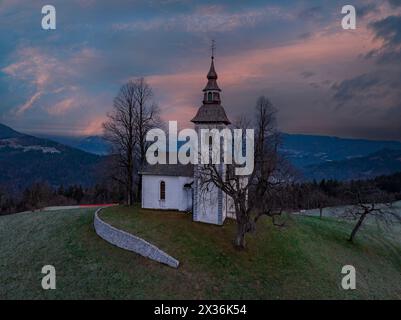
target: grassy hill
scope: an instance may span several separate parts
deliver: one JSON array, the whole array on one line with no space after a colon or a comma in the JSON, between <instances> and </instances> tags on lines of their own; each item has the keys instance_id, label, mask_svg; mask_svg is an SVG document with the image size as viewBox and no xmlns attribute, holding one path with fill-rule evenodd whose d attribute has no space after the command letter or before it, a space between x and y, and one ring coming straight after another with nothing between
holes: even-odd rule
<instances>
[{"instance_id":1,"label":"grassy hill","mask_svg":"<svg viewBox=\"0 0 401 320\"><path fill-rule=\"evenodd\" d=\"M180 260L181 266L176 270L115 247L100 239L94 232L92 223L94 210L90 209L50 212L26 213L0 217L0 298L71 299L154 299L158 298L221 299L227 298L236 299L335 299L401 299L401 247L400 234L390 237L373 227L366 227L358 236L354 246L346 241L351 225L328 218L321 220L317 217L291 216L286 219L286 227L277 229L267 218L261 221L255 234L248 237L249 250L238 252L231 245L235 225L230 221L222 227L193 223L187 215L166 212L160 213L120 207L106 209L101 215L103 219L116 226L138 234ZM344 264L353 264L357 271L357 291L345 291L340 288L341 269ZM52 291L41 290L41 267L46 264L55 265L57 272L57 289Z\"/></svg>"}]
</instances>

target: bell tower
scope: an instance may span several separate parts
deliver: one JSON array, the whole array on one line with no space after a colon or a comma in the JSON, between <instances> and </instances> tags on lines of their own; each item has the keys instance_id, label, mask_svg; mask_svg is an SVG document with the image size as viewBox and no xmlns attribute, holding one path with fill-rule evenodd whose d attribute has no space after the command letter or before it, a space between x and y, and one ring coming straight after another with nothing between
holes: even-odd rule
<instances>
[{"instance_id":1,"label":"bell tower","mask_svg":"<svg viewBox=\"0 0 401 320\"><path fill-rule=\"evenodd\" d=\"M195 116L191 121L195 124L195 129L198 135L198 146L201 147L201 129L211 129L224 130L230 122L221 103L221 90L217 83L218 76L214 64L214 58L215 44L213 40L212 45L212 52L210 69L207 75L207 83L203 91L203 103ZM227 198L223 191L211 184L206 187L201 185L200 177L199 173L203 164L194 165L194 185L193 208L193 220L196 221L220 225L222 225L226 217L227 209ZM217 165L220 171L221 176L224 176L226 166L222 163Z\"/></svg>"}]
</instances>

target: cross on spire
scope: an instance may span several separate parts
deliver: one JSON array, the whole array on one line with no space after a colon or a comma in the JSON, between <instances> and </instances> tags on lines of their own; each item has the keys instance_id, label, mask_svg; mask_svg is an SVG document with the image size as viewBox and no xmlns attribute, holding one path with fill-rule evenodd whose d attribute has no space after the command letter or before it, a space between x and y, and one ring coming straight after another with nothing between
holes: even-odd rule
<instances>
[{"instance_id":1,"label":"cross on spire","mask_svg":"<svg viewBox=\"0 0 401 320\"><path fill-rule=\"evenodd\" d=\"M214 59L214 54L216 47L216 43L214 39L212 39L211 44L211 51L212 55L211 58Z\"/></svg>"}]
</instances>

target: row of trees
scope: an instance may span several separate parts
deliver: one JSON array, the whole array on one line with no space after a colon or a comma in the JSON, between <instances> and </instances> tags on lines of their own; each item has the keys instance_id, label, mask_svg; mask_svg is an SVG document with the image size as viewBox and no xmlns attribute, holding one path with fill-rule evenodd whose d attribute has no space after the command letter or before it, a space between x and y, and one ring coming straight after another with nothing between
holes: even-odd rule
<instances>
[{"instance_id":1,"label":"row of trees","mask_svg":"<svg viewBox=\"0 0 401 320\"><path fill-rule=\"evenodd\" d=\"M11 195L4 189L0 187L0 214L10 214L23 211L34 211L42 208L48 206L75 205L82 204L92 204L115 203L123 201L124 193L118 187L118 185L111 186L110 184L97 184L92 187L83 187L80 185L74 185L66 187L62 186L53 189L47 182L37 182L26 188L20 195Z\"/></svg>"},{"instance_id":2,"label":"row of trees","mask_svg":"<svg viewBox=\"0 0 401 320\"><path fill-rule=\"evenodd\" d=\"M360 198L364 199L367 203L375 199L382 202L391 202L397 199L401 199L401 174L398 173L393 175L383 176L368 180L347 181L327 180L307 182L294 182L287 184L284 188L285 201L287 204L287 209L299 210L306 209L304 210L312 209L353 204L356 204Z\"/></svg>"}]
</instances>

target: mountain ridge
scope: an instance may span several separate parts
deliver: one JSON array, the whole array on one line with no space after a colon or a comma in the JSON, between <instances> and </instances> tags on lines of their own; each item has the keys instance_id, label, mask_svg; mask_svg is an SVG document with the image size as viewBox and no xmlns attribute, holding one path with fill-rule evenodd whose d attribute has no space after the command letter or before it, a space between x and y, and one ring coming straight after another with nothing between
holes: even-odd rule
<instances>
[{"instance_id":1,"label":"mountain ridge","mask_svg":"<svg viewBox=\"0 0 401 320\"><path fill-rule=\"evenodd\" d=\"M93 183L95 176L95 167L107 153L110 145L100 136L76 137L53 137L39 138L19 132L0 123L0 160L3 164L3 168L0 168L0 182L16 180L10 175L4 174L4 164L8 163L11 172L22 172L28 180L43 179L49 180L52 185L72 183L87 185ZM401 161L397 161L401 154L401 142L360 139L351 139L329 136L282 133L282 146L279 150L300 173L304 180L339 179L337 180L366 179L385 174L390 174L401 171ZM44 169L39 162L34 168L25 158L29 155L34 155L34 159L48 162L48 165L55 170L56 178L48 174L37 174ZM56 160L66 168L54 169L54 164ZM62 171L67 171L66 178L62 178ZM76 176L75 171L79 173L80 177ZM16 163L21 167L15 168Z\"/></svg>"},{"instance_id":2,"label":"mountain ridge","mask_svg":"<svg viewBox=\"0 0 401 320\"><path fill-rule=\"evenodd\" d=\"M0 124L0 185L15 191L20 191L35 182L44 181L55 187L62 185L68 185L79 184L85 186L92 185L97 179L97 167L101 161L102 157L56 142L46 139L36 137L18 132L7 126Z\"/></svg>"},{"instance_id":3,"label":"mountain ridge","mask_svg":"<svg viewBox=\"0 0 401 320\"><path fill-rule=\"evenodd\" d=\"M373 178L382 175L389 175L397 172L401 172L401 150L387 149L383 149L363 157L358 157L351 159L329 162L307 166L304 170L304 176L309 180L314 179L318 181L324 179L351 180L356 180L360 179L363 180Z\"/></svg>"}]
</instances>

